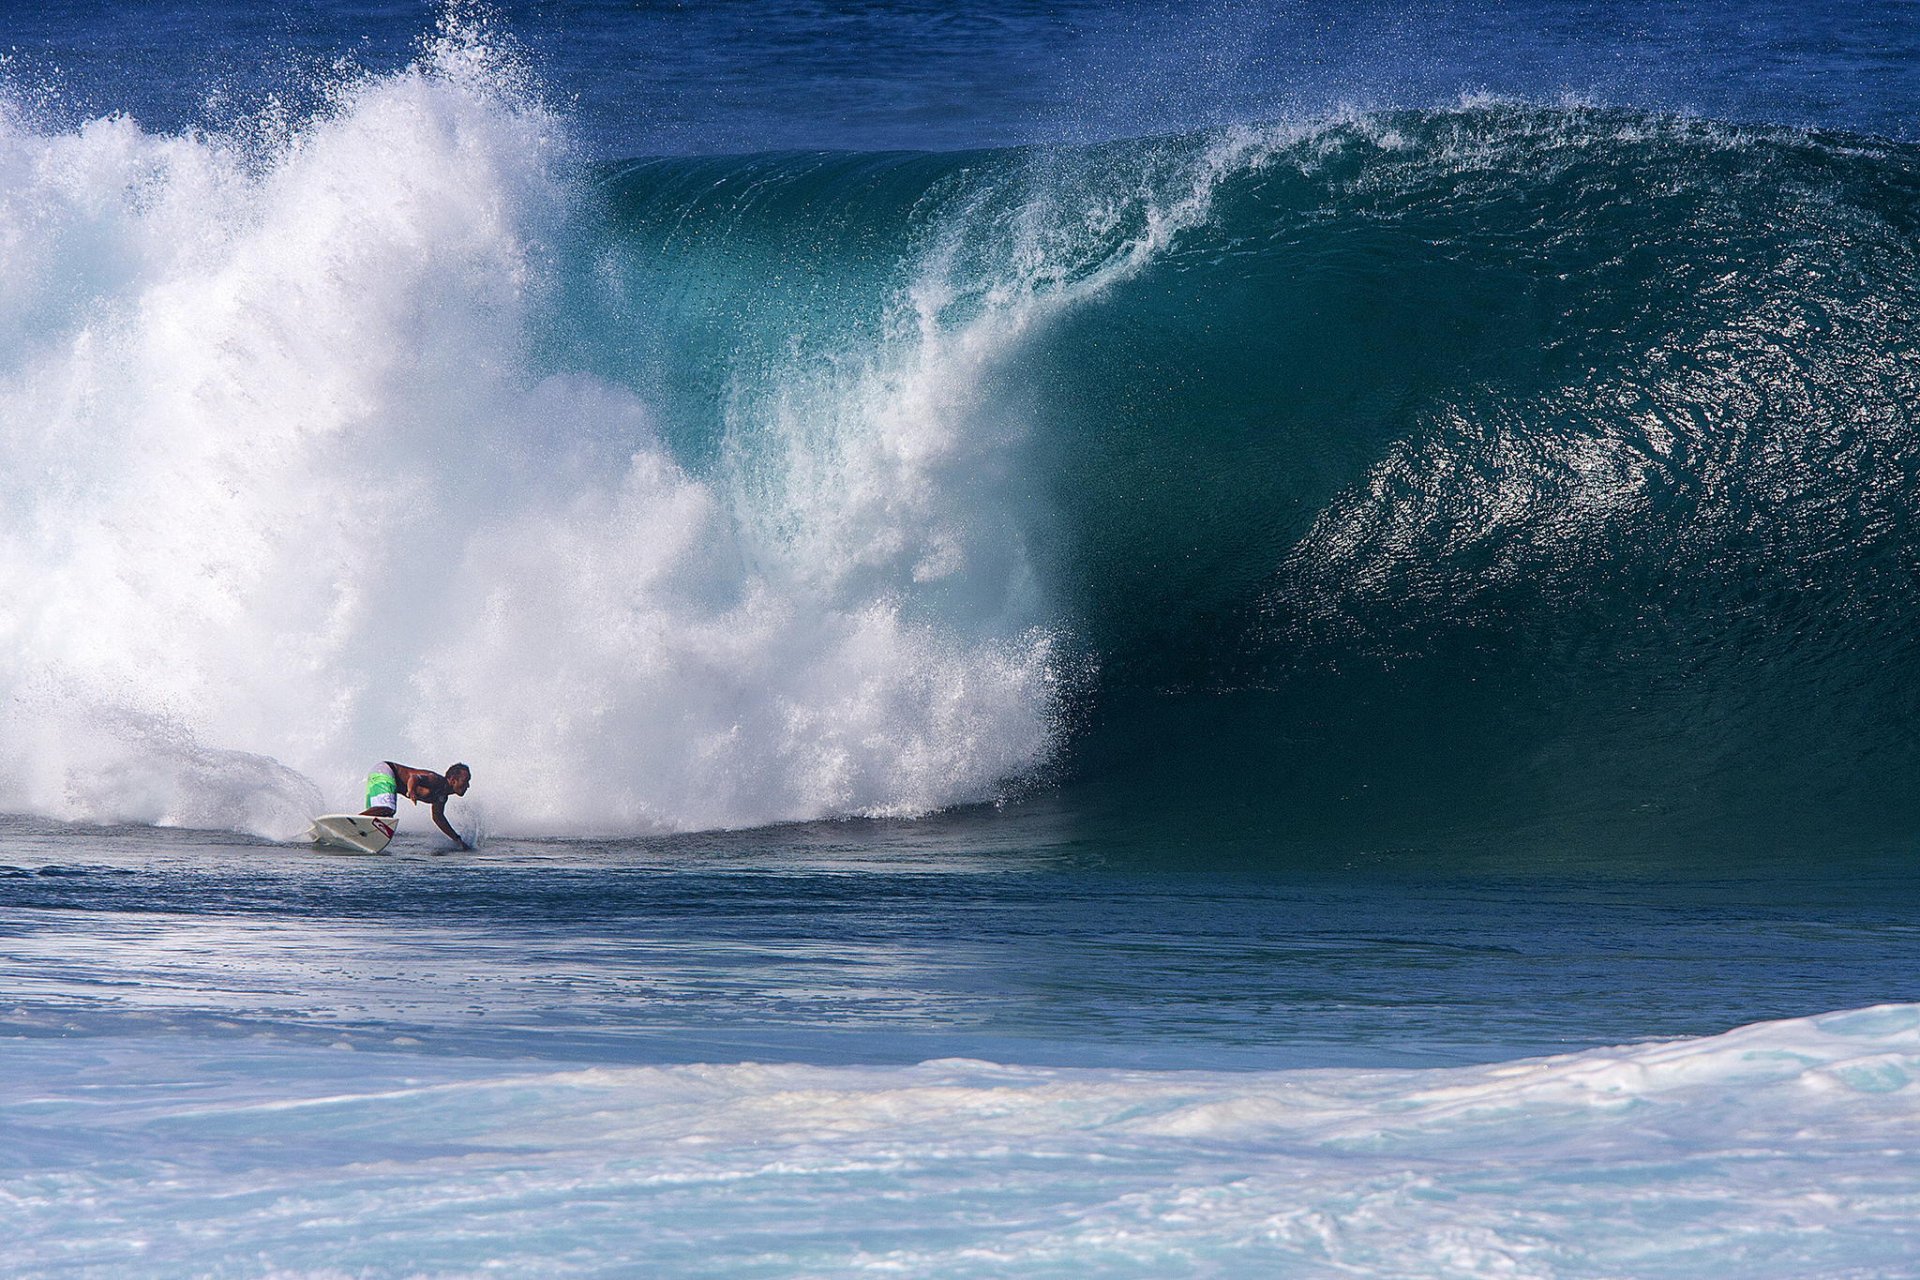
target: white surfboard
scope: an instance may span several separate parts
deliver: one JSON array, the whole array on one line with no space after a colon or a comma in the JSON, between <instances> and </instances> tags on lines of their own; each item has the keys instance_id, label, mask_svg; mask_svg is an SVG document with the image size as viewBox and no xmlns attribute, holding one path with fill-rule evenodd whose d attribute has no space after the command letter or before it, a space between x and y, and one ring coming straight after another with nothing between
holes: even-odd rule
<instances>
[{"instance_id":1,"label":"white surfboard","mask_svg":"<svg viewBox=\"0 0 1920 1280\"><path fill-rule=\"evenodd\" d=\"M396 818L384 818L345 814L319 816L313 819L309 837L314 843L323 847L368 854L382 854L396 831Z\"/></svg>"}]
</instances>

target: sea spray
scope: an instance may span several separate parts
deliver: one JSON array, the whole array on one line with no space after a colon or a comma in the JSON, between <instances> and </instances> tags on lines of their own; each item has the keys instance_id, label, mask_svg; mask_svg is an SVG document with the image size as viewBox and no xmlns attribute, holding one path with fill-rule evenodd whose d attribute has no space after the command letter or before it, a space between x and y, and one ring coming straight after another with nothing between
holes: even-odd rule
<instances>
[{"instance_id":1,"label":"sea spray","mask_svg":"<svg viewBox=\"0 0 1920 1280\"><path fill-rule=\"evenodd\" d=\"M950 635L885 591L822 593L797 573L771 573L710 481L689 473L662 443L646 404L619 384L527 367L528 336L577 199L561 127L511 68L453 29L408 70L343 85L331 109L252 153L229 138L150 136L122 117L50 134L17 117L5 121L8 350L0 396L8 516L0 533L0 585L12 603L0 632L9 733L0 763L0 806L80 819L223 825L290 835L319 785L349 808L354 777L367 759L471 760L493 829L625 831L746 824L845 813L911 813L982 798L1043 762L1053 747L1058 682L1053 635L1032 623L996 634ZM946 537L905 509L885 537L901 545ZM251 772L259 795L237 801L228 783Z\"/></svg>"}]
</instances>

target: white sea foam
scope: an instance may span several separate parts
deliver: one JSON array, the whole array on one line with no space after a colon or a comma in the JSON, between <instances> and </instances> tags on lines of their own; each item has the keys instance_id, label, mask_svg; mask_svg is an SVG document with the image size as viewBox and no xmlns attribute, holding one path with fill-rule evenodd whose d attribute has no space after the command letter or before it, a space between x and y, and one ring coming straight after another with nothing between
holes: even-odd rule
<instances>
[{"instance_id":1,"label":"white sea foam","mask_svg":"<svg viewBox=\"0 0 1920 1280\"><path fill-rule=\"evenodd\" d=\"M0 1213L12 1268L63 1273L448 1275L477 1273L743 1275L1370 1275L1462 1277L1907 1275L1920 1239L1920 1006L1885 1007L1745 1028L1725 1035L1452 1070L1229 1073L1026 1068L957 1060L894 1068L733 1065L504 1072L470 1061L166 1038L13 1042L0 1083L0 1158L9 1175Z\"/></svg>"},{"instance_id":2,"label":"white sea foam","mask_svg":"<svg viewBox=\"0 0 1920 1280\"><path fill-rule=\"evenodd\" d=\"M845 575L874 539L953 574L1018 574L1017 556L964 565L951 552L957 526L1004 527L992 509L907 502L849 526L828 496L808 513L808 573L755 545L738 500L675 461L632 392L585 376L532 377L528 331L572 198L562 124L471 34L452 29L410 70L344 84L320 119L240 137L156 136L117 116L62 133L0 115L0 593L0 810L294 833L314 806L352 807L367 761L394 757L440 768L458 755L475 767L475 797L493 830L620 831L738 825L843 813L912 813L991 796L1051 753L1059 682L1055 642L1028 607L961 630L917 614L895 583ZM922 492L950 477L939 453L894 449L886 474L836 473L842 493ZM910 435L921 421L910 403L891 426Z\"/></svg>"}]
</instances>

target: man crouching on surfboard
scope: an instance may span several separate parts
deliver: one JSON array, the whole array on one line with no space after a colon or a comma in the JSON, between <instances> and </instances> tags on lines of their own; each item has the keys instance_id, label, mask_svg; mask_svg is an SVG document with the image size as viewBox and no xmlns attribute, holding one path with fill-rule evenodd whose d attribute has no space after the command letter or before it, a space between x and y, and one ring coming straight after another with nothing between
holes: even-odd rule
<instances>
[{"instance_id":1,"label":"man crouching on surfboard","mask_svg":"<svg viewBox=\"0 0 1920 1280\"><path fill-rule=\"evenodd\" d=\"M450 826L444 815L445 802L450 795L464 796L470 784L471 772L467 765L458 762L450 766L445 775L384 760L367 777L366 807L361 816L374 817L392 817L395 813L398 798L403 796L417 804L423 801L430 802L433 822L464 850L473 847Z\"/></svg>"}]
</instances>

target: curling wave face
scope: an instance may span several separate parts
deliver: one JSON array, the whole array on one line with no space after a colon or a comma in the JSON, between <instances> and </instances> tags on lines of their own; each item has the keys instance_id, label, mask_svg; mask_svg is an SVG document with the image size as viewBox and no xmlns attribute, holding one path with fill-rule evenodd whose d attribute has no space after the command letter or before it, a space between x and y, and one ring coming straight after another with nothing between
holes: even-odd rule
<instances>
[{"instance_id":1,"label":"curling wave face","mask_svg":"<svg viewBox=\"0 0 1920 1280\"><path fill-rule=\"evenodd\" d=\"M1424 840L1436 830L1640 846L1819 834L1894 840L1911 827L1917 682L1912 567L1920 557L1915 423L1920 377L1905 333L1920 303L1920 151L1851 137L1748 130L1621 112L1471 102L1457 110L1377 116L1328 128L1221 195L1210 223L1168 255L1121 314L1084 317L1044 359L1080 423L1074 499L1073 585L1106 662L1104 728L1089 737L1083 773L1188 788L1203 769L1214 794L1260 794L1304 840ZM1121 341L1154 357L1133 370L1107 356Z\"/></svg>"},{"instance_id":2,"label":"curling wave face","mask_svg":"<svg viewBox=\"0 0 1920 1280\"><path fill-rule=\"evenodd\" d=\"M1916 309L1919 152L1906 144L1585 107L1468 100L1453 107L1056 150L648 162L603 174L613 226L602 287L683 343L659 385L663 404L727 408L674 414L687 449L725 459L753 516L802 563L918 575L884 539L847 536L889 505L917 503L914 524L976 566L1011 548L995 573L919 582L915 601L957 627L1032 615L1065 625L1099 672L1081 691L1066 773L1081 798L1310 848L1489 837L1615 849L1835 833L1881 842L1910 828L1916 659L1910 579L1917 558L1912 423L1920 382L1903 334ZM887 476L871 459L909 439L957 461L937 489L859 491L847 478ZM881 380L846 351L909 352L910 367ZM826 556L806 538L826 530L865 557ZM590 357L629 376L639 362L631 345Z\"/></svg>"}]
</instances>

